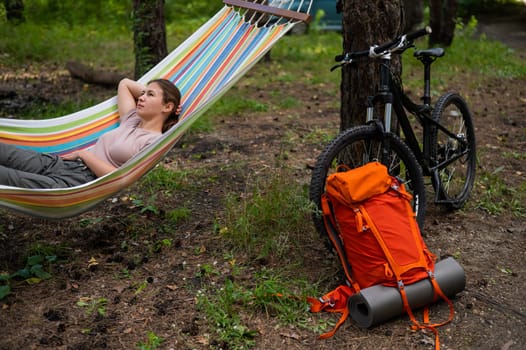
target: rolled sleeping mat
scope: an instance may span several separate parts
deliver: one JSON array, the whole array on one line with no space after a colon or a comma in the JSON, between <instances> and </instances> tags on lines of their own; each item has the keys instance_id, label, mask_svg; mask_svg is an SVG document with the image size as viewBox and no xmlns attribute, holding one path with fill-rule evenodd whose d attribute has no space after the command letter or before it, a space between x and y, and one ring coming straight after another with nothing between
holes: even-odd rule
<instances>
[{"instance_id":1,"label":"rolled sleeping mat","mask_svg":"<svg viewBox=\"0 0 526 350\"><path fill-rule=\"evenodd\" d=\"M348 304L351 318L360 326L365 328L373 326L405 313L404 312L402 299L397 287L388 287L381 285L376 285L364 289L350 298ZM446 296L451 297L464 290L466 282L464 270L451 256L440 261L435 264L435 278L442 291ZM409 304L412 310L425 306L442 299L435 300L433 288L431 282L427 279L409 285L405 285L405 289Z\"/></svg>"}]
</instances>

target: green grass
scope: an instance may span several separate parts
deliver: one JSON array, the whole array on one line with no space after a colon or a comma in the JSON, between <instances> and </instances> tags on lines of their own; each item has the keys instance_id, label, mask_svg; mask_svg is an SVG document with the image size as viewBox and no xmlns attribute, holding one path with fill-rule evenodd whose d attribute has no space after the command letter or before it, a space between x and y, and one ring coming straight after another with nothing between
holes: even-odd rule
<instances>
[{"instance_id":1,"label":"green grass","mask_svg":"<svg viewBox=\"0 0 526 350\"><path fill-rule=\"evenodd\" d=\"M209 325L214 331L217 338L225 348L234 349L248 349L254 345L257 331L249 327L247 322L254 313L263 314L276 320L277 326L291 325L317 332L325 330L330 324L315 320L305 311L308 307L305 296L317 293L309 282L297 276L293 279L282 276L278 271L262 268L254 277L255 285L247 286L230 279L226 279L220 288L203 288L197 292L197 308L205 314Z\"/></svg>"},{"instance_id":2,"label":"green grass","mask_svg":"<svg viewBox=\"0 0 526 350\"><path fill-rule=\"evenodd\" d=\"M157 335L153 332L152 331L148 331L147 336L147 340L144 342L138 342L136 347L140 350L153 350L158 348L165 340L161 337Z\"/></svg>"},{"instance_id":3,"label":"green grass","mask_svg":"<svg viewBox=\"0 0 526 350\"><path fill-rule=\"evenodd\" d=\"M474 205L476 209L480 209L491 215L500 215L505 213L509 213L516 217L526 217L526 207L524 203L526 202L526 181L522 181L516 188L507 184L501 174L505 167L500 167L491 171L487 171L480 172L477 176L474 190L476 195L474 199Z\"/></svg>"},{"instance_id":4,"label":"green grass","mask_svg":"<svg viewBox=\"0 0 526 350\"><path fill-rule=\"evenodd\" d=\"M469 82L467 88L473 89L486 79L501 78L524 78L526 74L526 66L514 50L497 41L489 39L485 36L476 37L477 20L473 17L466 25L459 24L456 29L454 41L450 47L445 48L446 54L432 65L432 92L434 96L443 93L446 83L460 73L468 73L477 78ZM415 91L422 91L423 65L413 57L413 50L407 50L403 56L404 73L403 78L405 86ZM426 49L427 39L423 38L417 41L416 45L418 49Z\"/></svg>"},{"instance_id":5,"label":"green grass","mask_svg":"<svg viewBox=\"0 0 526 350\"><path fill-rule=\"evenodd\" d=\"M190 172L186 170L178 171L172 170L160 165L150 171L141 181L141 188L147 191L150 195L154 195L160 191L167 193L191 187L192 186L190 178L191 176Z\"/></svg>"},{"instance_id":6,"label":"green grass","mask_svg":"<svg viewBox=\"0 0 526 350\"><path fill-rule=\"evenodd\" d=\"M457 27L456 35L453 44L447 53L446 62L449 66L453 66L453 62L455 62L452 74L463 70L467 67L475 73L488 77L509 78L525 77L526 73L526 66L522 60L517 56L514 50L497 41L489 39L484 35L477 39L475 37L475 32L477 24L476 19L472 18L470 22L466 25Z\"/></svg>"},{"instance_id":7,"label":"green grass","mask_svg":"<svg viewBox=\"0 0 526 350\"><path fill-rule=\"evenodd\" d=\"M305 186L294 181L293 170L280 167L271 177L263 177L263 180L257 179L255 183L247 183L247 190L241 195L231 195L226 199L225 210L225 217L221 230L222 236L233 245L234 249L245 253L254 258L265 258L270 257L280 259L290 255L290 249L305 236L305 232L312 232L310 221L310 216L312 212L312 206L308 199Z\"/></svg>"},{"instance_id":8,"label":"green grass","mask_svg":"<svg viewBox=\"0 0 526 350\"><path fill-rule=\"evenodd\" d=\"M62 23L45 25L30 23L25 23L15 26L0 22L0 35L3 39L0 43L0 52L3 52L3 64L10 66L16 66L19 62L30 61L34 64L56 64L63 67L68 60L75 60L98 67L111 68L127 71L133 71L134 60L132 35L126 27L111 27L107 28L89 24L84 26L70 27Z\"/></svg>"}]
</instances>

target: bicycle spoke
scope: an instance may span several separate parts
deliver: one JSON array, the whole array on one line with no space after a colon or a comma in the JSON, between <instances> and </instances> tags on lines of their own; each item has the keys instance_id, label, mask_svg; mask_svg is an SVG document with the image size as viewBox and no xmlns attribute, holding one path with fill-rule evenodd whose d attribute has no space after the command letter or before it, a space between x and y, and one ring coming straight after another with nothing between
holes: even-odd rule
<instances>
[{"instance_id":1,"label":"bicycle spoke","mask_svg":"<svg viewBox=\"0 0 526 350\"><path fill-rule=\"evenodd\" d=\"M439 124L432 129L433 144L432 155L434 163L433 169L438 172L437 197L437 202L447 204L454 208L460 208L468 197L474 182L475 170L475 139L470 112L464 100L455 93L448 93L440 98L433 113L433 119Z\"/></svg>"}]
</instances>

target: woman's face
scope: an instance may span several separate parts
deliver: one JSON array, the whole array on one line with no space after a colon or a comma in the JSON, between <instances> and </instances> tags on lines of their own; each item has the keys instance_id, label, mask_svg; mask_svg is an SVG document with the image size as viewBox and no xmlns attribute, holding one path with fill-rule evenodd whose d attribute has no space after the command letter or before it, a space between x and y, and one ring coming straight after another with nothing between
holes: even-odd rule
<instances>
[{"instance_id":1,"label":"woman's face","mask_svg":"<svg viewBox=\"0 0 526 350\"><path fill-rule=\"evenodd\" d=\"M163 91L157 83L149 83L144 92L139 96L137 104L137 114L141 117L145 119L150 119L159 116L163 113L170 112L171 107L163 102Z\"/></svg>"}]
</instances>

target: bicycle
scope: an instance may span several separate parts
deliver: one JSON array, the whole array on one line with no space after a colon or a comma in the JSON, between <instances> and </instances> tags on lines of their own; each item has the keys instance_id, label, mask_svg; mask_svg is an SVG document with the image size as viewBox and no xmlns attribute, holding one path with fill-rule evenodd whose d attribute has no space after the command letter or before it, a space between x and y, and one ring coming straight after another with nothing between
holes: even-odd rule
<instances>
[{"instance_id":1,"label":"bicycle","mask_svg":"<svg viewBox=\"0 0 526 350\"><path fill-rule=\"evenodd\" d=\"M423 50L415 50L413 55L424 64L424 94L420 104L414 102L406 95L401 82L394 79L390 64L392 55L402 53L409 48L414 47L414 40L430 33L431 29L427 27L401 36L390 42L377 46L372 46L367 50L346 53L335 57L339 64L332 69L357 62L362 57L380 60L380 70L379 87L374 96L368 97L367 106L366 124L350 128L342 132L326 146L325 150L320 154L313 169L309 192L310 198L318 209L313 216L314 225L321 235L326 236L325 228L321 214L321 197L325 190L325 182L328 174L342 170L342 164L351 169L372 161L379 161L387 166L389 173L399 179L413 196L413 206L419 226L423 229L426 205L426 197L424 176L430 176L435 194L434 203L453 209L461 208L467 200L472 189L475 177L476 155L475 134L470 111L466 102L457 92L450 91L440 96L435 104L431 104L431 64L445 53L442 48L434 48ZM410 113L422 128L422 142L420 143L406 111ZM383 119L378 116L383 109Z\"/></svg>"}]
</instances>

